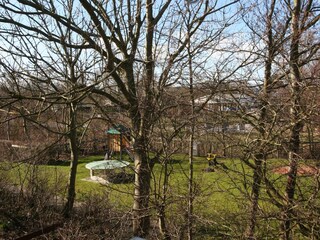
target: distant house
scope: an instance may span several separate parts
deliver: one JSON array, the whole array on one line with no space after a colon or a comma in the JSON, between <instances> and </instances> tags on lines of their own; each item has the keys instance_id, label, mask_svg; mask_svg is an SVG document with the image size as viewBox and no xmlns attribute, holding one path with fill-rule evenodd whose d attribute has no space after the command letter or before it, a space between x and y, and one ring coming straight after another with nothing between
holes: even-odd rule
<instances>
[{"instance_id":1,"label":"distant house","mask_svg":"<svg viewBox=\"0 0 320 240\"><path fill-rule=\"evenodd\" d=\"M253 127L249 124L245 124L239 116L239 114L245 112L250 111L254 111L256 107L255 103L251 97L244 94L238 93L230 94L232 93L218 93L210 98L209 95L198 97L200 98L195 99L195 102L199 107L205 104L204 109L204 114L206 114L210 117L213 113L212 118L208 117L206 119L208 120L204 124L206 131L213 132L249 132ZM218 116L220 116L220 121L213 121L214 118L218 119Z\"/></svg>"},{"instance_id":2,"label":"distant house","mask_svg":"<svg viewBox=\"0 0 320 240\"><path fill-rule=\"evenodd\" d=\"M237 111L241 109L239 108L246 109L251 109L255 107L254 104L254 100L250 97L244 94L237 93L233 94L227 93L218 93L209 99L210 95L203 96L196 99L195 98L195 103L200 106L200 105L205 104L205 105L204 109L208 111L224 111L222 112Z\"/></svg>"}]
</instances>

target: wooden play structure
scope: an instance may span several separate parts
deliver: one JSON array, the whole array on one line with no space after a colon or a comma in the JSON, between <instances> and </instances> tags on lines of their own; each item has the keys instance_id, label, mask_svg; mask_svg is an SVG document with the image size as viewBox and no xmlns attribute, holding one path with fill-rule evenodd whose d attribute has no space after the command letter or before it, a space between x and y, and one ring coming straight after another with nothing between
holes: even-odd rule
<instances>
[{"instance_id":1,"label":"wooden play structure","mask_svg":"<svg viewBox=\"0 0 320 240\"><path fill-rule=\"evenodd\" d=\"M131 149L130 142L130 133L129 129L122 125L116 125L111 128L110 128L106 131L107 135L107 144L108 150L107 155L109 155L105 158L110 158L113 153L120 153L120 161L122 157L122 154L125 150L130 156L130 147Z\"/></svg>"}]
</instances>

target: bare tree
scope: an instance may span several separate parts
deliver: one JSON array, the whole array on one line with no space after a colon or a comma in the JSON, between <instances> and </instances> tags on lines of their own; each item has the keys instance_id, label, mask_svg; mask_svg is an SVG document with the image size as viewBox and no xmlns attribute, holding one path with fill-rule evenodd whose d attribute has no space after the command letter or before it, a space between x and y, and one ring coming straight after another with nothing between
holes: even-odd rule
<instances>
[{"instance_id":1,"label":"bare tree","mask_svg":"<svg viewBox=\"0 0 320 240\"><path fill-rule=\"evenodd\" d=\"M184 57L187 44L190 38L202 31L200 27L207 21L211 21L214 13L234 3L230 2L218 7L209 1L199 2L194 13L192 14L190 24L190 35L184 35L184 30L180 24L182 20L179 13L186 6L170 1L159 3L148 1L144 2L140 1L116 4L112 6L107 4L113 12L101 14L102 8L96 4L81 0L82 5L86 9L95 25L99 34L102 38L107 51L102 54L107 59L106 68L117 86L119 95L110 94L106 89L93 89L94 93L105 96L126 111L131 122L135 163L135 190L133 212L133 231L135 236L145 236L148 232L150 224L149 200L150 194L150 183L152 170L155 160L150 158L148 154L150 147L149 143L153 127L163 112L164 106L159 106L157 102L161 101L165 89L177 82L177 76L180 70L181 63ZM102 23L106 24L108 31L100 27ZM123 17L128 15L128 19Z\"/></svg>"},{"instance_id":2,"label":"bare tree","mask_svg":"<svg viewBox=\"0 0 320 240\"><path fill-rule=\"evenodd\" d=\"M59 135L61 140L65 135L68 140L70 149L70 171L68 185L67 202L63 211L64 217L70 217L75 199L75 191L76 174L79 155L80 136L79 130L85 122L80 122L77 114L79 105L88 95L88 88L83 86L86 77L90 75L89 71L92 67L93 57L90 58L90 53L85 51L85 45L83 40L76 37L72 32L70 26L66 26L54 18L50 21L43 16L34 17L30 9L25 5L6 3L0 3L3 9L1 13L1 20L4 24L2 30L2 43L1 50L6 59L1 61L1 65L6 73L6 93L13 103L18 99L34 102L31 107L25 106L29 114L21 115L26 121L31 122L48 131ZM65 14L64 20L69 23L74 21L74 5L72 1L60 6ZM54 115L55 111L57 115L53 122L43 115ZM54 6L50 4L46 7L55 14ZM21 17L24 21L18 21Z\"/></svg>"},{"instance_id":3,"label":"bare tree","mask_svg":"<svg viewBox=\"0 0 320 240\"><path fill-rule=\"evenodd\" d=\"M252 4L250 7L253 14L244 18L245 23L250 31L254 36L251 43L262 41L262 47L260 50L260 43L255 46L258 49L251 52L256 55L257 62L262 62L264 77L259 88L259 95L254 95L258 114L255 113L246 119L253 127L257 133L256 139L252 143L253 147L248 156L253 158L255 165L250 165L253 169L253 180L251 194L250 198L251 202L251 207L249 221L247 228L246 235L247 239L255 239L254 235L256 226L262 180L266 178L265 174L267 157L276 147L274 143L278 137L277 131L274 127L278 119L277 114L279 106L274 106L270 99L273 93L275 87L278 87L278 80L274 75L275 70L272 69L275 64L276 56L279 55L279 52L286 39L285 35L287 31L289 22L283 21L283 17L279 12L280 5L276 0L267 1L263 4L252 7ZM250 95L254 92L251 91L247 93ZM278 15L274 15L277 11ZM280 27L280 22L283 26Z\"/></svg>"},{"instance_id":4,"label":"bare tree","mask_svg":"<svg viewBox=\"0 0 320 240\"><path fill-rule=\"evenodd\" d=\"M294 0L286 5L291 15L291 25L289 51L289 55L287 58L289 66L288 81L290 88L291 95L290 110L290 121L289 150L289 157L290 167L286 187L286 201L283 214L284 219L283 226L283 239L292 239L292 220L294 217L294 202L296 187L298 163L301 157L300 154L300 142L301 134L306 118L308 118L307 109L303 106L302 97L304 91L305 79L302 75L303 66L312 61L314 54L318 52L320 47L318 41L314 44L308 45L303 44L305 34L314 26L316 26L319 21L320 17L317 3L311 0L307 1Z\"/></svg>"},{"instance_id":5,"label":"bare tree","mask_svg":"<svg viewBox=\"0 0 320 240\"><path fill-rule=\"evenodd\" d=\"M60 43L68 49L74 51L78 49L89 49L96 53L91 59L96 59L101 64L96 67L95 76L91 80L79 83L81 77L77 69L70 81L72 87L68 94L68 103L70 107L71 121L70 129L75 129L76 119L75 104L89 92L93 94L92 97L99 95L110 101L126 114L132 133L135 164L135 184L133 214L133 231L134 235L143 237L147 235L150 227L150 184L152 171L155 160L149 156L150 145L153 128L166 107L158 104L161 99L166 88L175 84L179 79L175 77L181 71L185 56L188 43L196 44L189 40L196 34L204 37L216 30L214 35L218 39L226 25L220 21L216 21L217 18L225 19L224 10L238 1L229 1L221 4L217 1L199 1L194 4L194 11L190 12L187 35L180 15L188 5L169 0L165 1L97 1L81 0L79 5L70 0L65 4L61 2L21 0L16 3L3 1L1 7L10 15L2 15L0 21L16 28L24 29L29 35L25 34L23 39L28 37L37 38L50 43ZM54 31L41 31L34 24L39 20L33 16L55 22L59 26L67 29L78 42L69 42ZM69 66L73 66L76 55L69 54L66 60ZM70 18L68 14L69 5L75 13L80 13L78 18ZM193 49L206 49L203 41L199 41ZM69 133L72 140L76 139L76 133ZM23 18L28 18L28 21L21 21L13 15ZM218 22L215 30L213 22ZM73 141L71 141L73 146L78 145ZM86 14L81 14L84 10ZM168 40L168 35L172 36Z\"/></svg>"},{"instance_id":6,"label":"bare tree","mask_svg":"<svg viewBox=\"0 0 320 240\"><path fill-rule=\"evenodd\" d=\"M256 15L251 15L245 21L251 33L256 37L251 39L249 46L254 46L254 49L245 49L244 52L250 52L256 57L257 61L248 67L247 76L252 77L252 82L259 77L253 72L259 70L260 63L264 70L264 77L262 81L258 80L256 86L249 84L250 89L245 90L246 96L252 96L255 102L256 111L251 113L238 101L240 116L255 129L247 136L247 143L243 143L246 155L241 159L253 169L252 188L248 195L251 202L249 222L247 226L246 235L247 239L254 239L255 229L257 225L257 219L262 183L271 200L283 213L284 225L288 227L282 227L285 239L290 239L289 235L292 229L292 223L293 219L297 220L297 213L294 209L295 203L294 193L296 188L298 159L301 159L299 143L304 121L309 118L314 108L313 103L308 106L302 102L303 96L307 87L306 82L308 75L304 69L316 59L316 53L319 49L319 42L311 40L314 33L312 28L319 18L316 5L309 1L301 3L298 19L293 18L293 10L297 11L297 8L282 2L274 1L266 1L264 5L253 5L249 8L257 10ZM286 189L286 197L282 194L280 189L269 179L270 173L267 173L267 157L277 149L277 145L285 142L288 135L290 169ZM292 26L299 27L295 35ZM289 97L285 93L289 87L291 93ZM253 22L254 16L262 20ZM287 111L290 105L290 115ZM292 9L287 12L283 9ZM240 92L239 87L235 92ZM280 97L280 101L275 100ZM293 153L294 148L297 152ZM310 40L305 42L306 38ZM296 156L295 160L291 159Z\"/></svg>"}]
</instances>

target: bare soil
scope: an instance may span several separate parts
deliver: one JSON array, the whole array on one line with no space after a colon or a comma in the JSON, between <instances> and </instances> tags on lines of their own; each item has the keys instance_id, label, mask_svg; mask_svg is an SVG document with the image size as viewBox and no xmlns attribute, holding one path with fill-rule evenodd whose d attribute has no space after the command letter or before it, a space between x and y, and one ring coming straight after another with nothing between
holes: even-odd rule
<instances>
[{"instance_id":1,"label":"bare soil","mask_svg":"<svg viewBox=\"0 0 320 240\"><path fill-rule=\"evenodd\" d=\"M299 176L314 175L319 173L319 168L318 168L314 166L302 165L298 167L297 173ZM280 167L273 169L273 172L280 174L288 174L289 170L289 166L284 166Z\"/></svg>"}]
</instances>

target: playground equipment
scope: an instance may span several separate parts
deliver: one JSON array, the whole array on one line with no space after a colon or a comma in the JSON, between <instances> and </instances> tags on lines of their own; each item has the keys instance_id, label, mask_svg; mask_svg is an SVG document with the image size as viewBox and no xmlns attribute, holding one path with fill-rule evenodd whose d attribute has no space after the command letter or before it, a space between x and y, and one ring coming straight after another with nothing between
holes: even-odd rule
<instances>
[{"instance_id":1,"label":"playground equipment","mask_svg":"<svg viewBox=\"0 0 320 240\"><path fill-rule=\"evenodd\" d=\"M228 170L228 168L223 162L219 162L217 161L218 155L213 153L207 153L208 166L209 167L205 170L209 172L214 172L214 167L221 166L224 170ZM221 158L220 156L219 158Z\"/></svg>"},{"instance_id":2,"label":"playground equipment","mask_svg":"<svg viewBox=\"0 0 320 240\"><path fill-rule=\"evenodd\" d=\"M132 161L133 159L133 155L131 151L130 138L130 130L124 126L120 124L119 124L107 130L106 133L108 134L107 143L108 148L107 152L105 156L105 160L109 160L114 153L119 153L120 155L120 161L122 160L122 156L123 152L126 152L129 156Z\"/></svg>"},{"instance_id":3,"label":"playground equipment","mask_svg":"<svg viewBox=\"0 0 320 240\"><path fill-rule=\"evenodd\" d=\"M211 153L207 153L207 158L209 166L216 166L218 164L217 159L217 154Z\"/></svg>"}]
</instances>

